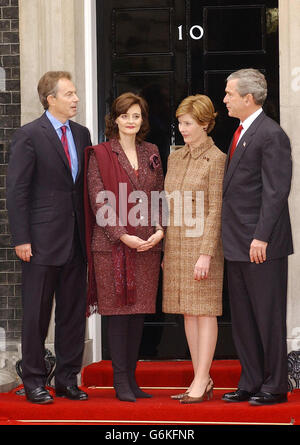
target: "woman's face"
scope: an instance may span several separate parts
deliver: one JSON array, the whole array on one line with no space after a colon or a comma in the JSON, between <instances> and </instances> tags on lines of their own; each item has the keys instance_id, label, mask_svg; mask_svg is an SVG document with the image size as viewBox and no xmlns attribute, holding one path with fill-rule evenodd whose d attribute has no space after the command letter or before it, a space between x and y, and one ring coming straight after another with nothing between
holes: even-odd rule
<instances>
[{"instance_id":1,"label":"woman's face","mask_svg":"<svg viewBox=\"0 0 300 445\"><path fill-rule=\"evenodd\" d=\"M115 121L118 126L119 134L128 135L136 135L139 131L141 127L142 123L142 115L140 106L137 104L133 104L127 111L126 113L119 115Z\"/></svg>"},{"instance_id":2,"label":"woman's face","mask_svg":"<svg viewBox=\"0 0 300 445\"><path fill-rule=\"evenodd\" d=\"M185 143L191 145L197 144L203 137L203 133L205 132L204 128L207 128L207 124L203 125L203 126L198 123L190 114L185 114L178 117L178 127L180 132L183 137Z\"/></svg>"}]
</instances>

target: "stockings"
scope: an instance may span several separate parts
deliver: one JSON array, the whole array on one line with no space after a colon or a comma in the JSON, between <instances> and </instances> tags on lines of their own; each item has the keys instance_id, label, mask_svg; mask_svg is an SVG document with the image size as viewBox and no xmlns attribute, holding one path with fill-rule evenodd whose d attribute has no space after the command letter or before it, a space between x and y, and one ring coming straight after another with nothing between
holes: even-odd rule
<instances>
[{"instance_id":1,"label":"stockings","mask_svg":"<svg viewBox=\"0 0 300 445\"><path fill-rule=\"evenodd\" d=\"M108 316L108 339L112 363L113 369L113 379L116 395L120 400L127 401L134 401L138 398L152 397L140 389L137 384L135 378L135 373L143 330L144 322L144 314L131 314L129 315L116 315Z\"/></svg>"}]
</instances>

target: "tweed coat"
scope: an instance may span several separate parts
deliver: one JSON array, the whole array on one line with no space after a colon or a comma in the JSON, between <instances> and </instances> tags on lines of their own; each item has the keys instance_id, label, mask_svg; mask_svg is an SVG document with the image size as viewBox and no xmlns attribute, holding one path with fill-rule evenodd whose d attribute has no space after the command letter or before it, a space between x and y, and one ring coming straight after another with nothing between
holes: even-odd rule
<instances>
[{"instance_id":1,"label":"tweed coat","mask_svg":"<svg viewBox=\"0 0 300 445\"><path fill-rule=\"evenodd\" d=\"M213 140L209 137L206 142L193 149L186 145L170 154L165 182L165 190L168 197L169 209L169 222L165 239L164 250L163 283L163 311L167 313L179 313L183 314L216 316L222 314L223 267L224 262L220 235L221 227L222 188L226 156L214 144ZM194 267L201 253L212 256L208 278L197 282L193 276ZM174 192L179 191L183 201L176 200ZM182 223L178 222L178 213L182 213ZM189 205L188 197L190 193L192 205Z\"/></svg>"},{"instance_id":2,"label":"tweed coat","mask_svg":"<svg viewBox=\"0 0 300 445\"><path fill-rule=\"evenodd\" d=\"M98 312L103 315L111 315L143 313L156 313L156 299L161 261L162 241L147 252L136 252L135 261L135 275L137 296L135 304L118 306L115 290L115 283L112 252L112 244L120 242L120 237L128 232L124 226L109 224L104 227L95 224L93 231L91 250L92 248L96 280L98 304ZM141 210L142 223L136 227L136 236L146 240L155 232L155 224L162 222L159 214L159 221L151 221L151 191L162 192L164 180L162 166L158 149L155 145L144 141L136 146L139 167L137 172L133 169L126 155L117 139L112 139L110 143L113 151L118 154L118 160L128 175L134 191L144 192L142 198L138 198L138 202L142 205L142 201L147 201L146 211ZM98 193L104 190L103 184L97 164L96 156L92 153L89 161L87 179L89 198L95 216L101 204L96 203ZM150 158L155 154L160 162L153 168Z\"/></svg>"}]
</instances>

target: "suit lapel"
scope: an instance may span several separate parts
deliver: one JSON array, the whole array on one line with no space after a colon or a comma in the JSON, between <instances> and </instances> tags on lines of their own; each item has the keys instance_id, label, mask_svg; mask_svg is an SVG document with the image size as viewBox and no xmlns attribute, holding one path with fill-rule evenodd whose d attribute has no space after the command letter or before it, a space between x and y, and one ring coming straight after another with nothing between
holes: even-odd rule
<instances>
[{"instance_id":1,"label":"suit lapel","mask_svg":"<svg viewBox=\"0 0 300 445\"><path fill-rule=\"evenodd\" d=\"M259 125L261 124L265 117L265 113L263 111L254 121L243 135L238 144L236 148L233 157L229 163L229 149L225 166L225 173L223 185L223 196L226 191L233 175L235 171L238 166L240 161L244 154L249 148L253 141L253 137Z\"/></svg>"},{"instance_id":2,"label":"suit lapel","mask_svg":"<svg viewBox=\"0 0 300 445\"><path fill-rule=\"evenodd\" d=\"M149 162L148 151L143 143L139 144L137 144L137 154L139 167L138 168L138 176L137 180L140 186L142 186L145 182L147 178L147 176L145 173L149 167Z\"/></svg>"},{"instance_id":3,"label":"suit lapel","mask_svg":"<svg viewBox=\"0 0 300 445\"><path fill-rule=\"evenodd\" d=\"M61 142L54 128L49 120L46 115L45 113L41 118L41 125L43 129L46 136L50 142L52 147L56 150L61 159L68 171L71 177L71 172L65 152Z\"/></svg>"}]
</instances>

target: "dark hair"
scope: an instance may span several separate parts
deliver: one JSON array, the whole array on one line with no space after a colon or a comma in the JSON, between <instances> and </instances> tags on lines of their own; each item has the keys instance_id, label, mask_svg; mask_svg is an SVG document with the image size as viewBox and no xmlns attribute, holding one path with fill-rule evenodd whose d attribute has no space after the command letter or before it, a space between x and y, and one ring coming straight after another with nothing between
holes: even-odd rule
<instances>
[{"instance_id":1,"label":"dark hair","mask_svg":"<svg viewBox=\"0 0 300 445\"><path fill-rule=\"evenodd\" d=\"M40 100L45 110L49 108L47 97L50 95L56 96L57 90L57 84L59 80L63 78L66 79L71 80L71 74L66 71L49 71L44 74L39 81L37 88Z\"/></svg>"},{"instance_id":2,"label":"dark hair","mask_svg":"<svg viewBox=\"0 0 300 445\"><path fill-rule=\"evenodd\" d=\"M140 142L144 140L146 135L149 131L148 110L148 105L145 99L135 94L130 92L126 92L121 95L115 99L112 105L110 113L105 116L105 120L106 126L105 134L108 139L118 137L119 133L118 127L115 121L121 114L125 114L132 105L136 104L140 105L142 117L142 122L141 127L139 131L136 136L137 141Z\"/></svg>"}]
</instances>

